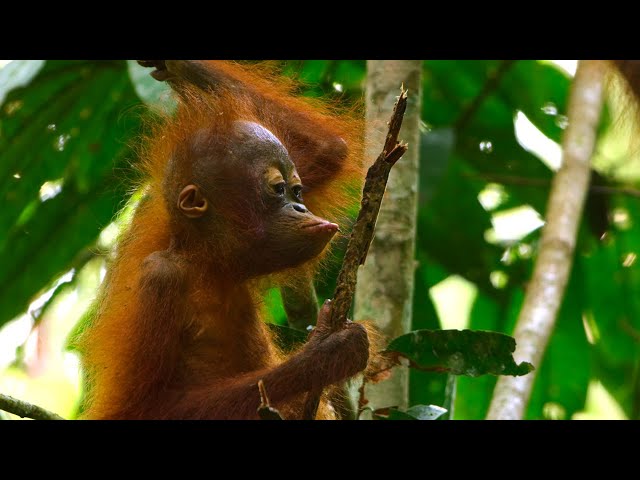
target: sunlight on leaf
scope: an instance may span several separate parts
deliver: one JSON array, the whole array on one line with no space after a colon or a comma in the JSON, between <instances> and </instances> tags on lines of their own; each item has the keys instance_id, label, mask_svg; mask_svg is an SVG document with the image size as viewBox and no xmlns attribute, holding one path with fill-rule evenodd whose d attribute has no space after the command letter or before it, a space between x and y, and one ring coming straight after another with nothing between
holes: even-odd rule
<instances>
[{"instance_id":1,"label":"sunlight on leaf","mask_svg":"<svg viewBox=\"0 0 640 480\"><path fill-rule=\"evenodd\" d=\"M496 209L508 199L508 195L503 185L495 183L488 183L478 196L478 200L482 206L487 211L491 211Z\"/></svg>"},{"instance_id":2,"label":"sunlight on leaf","mask_svg":"<svg viewBox=\"0 0 640 480\"><path fill-rule=\"evenodd\" d=\"M40 186L39 195L40 201L44 202L51 199L56 197L62 190L64 183L64 178L60 178L56 180L47 181Z\"/></svg>"},{"instance_id":3,"label":"sunlight on leaf","mask_svg":"<svg viewBox=\"0 0 640 480\"><path fill-rule=\"evenodd\" d=\"M442 329L464 329L469 325L469 321L471 309L477 294L477 286L458 275L452 275L435 285L428 291L437 312Z\"/></svg>"},{"instance_id":4,"label":"sunlight on leaf","mask_svg":"<svg viewBox=\"0 0 640 480\"><path fill-rule=\"evenodd\" d=\"M515 117L514 122L515 131L518 142L523 148L537 157L552 170L558 170L561 164L562 158L562 151L560 145L550 139L535 126L523 112L518 111Z\"/></svg>"},{"instance_id":5,"label":"sunlight on leaf","mask_svg":"<svg viewBox=\"0 0 640 480\"><path fill-rule=\"evenodd\" d=\"M541 62L547 63L547 62L553 65L561 70L571 77L575 76L575 74L577 67L578 60L549 60Z\"/></svg>"},{"instance_id":6,"label":"sunlight on leaf","mask_svg":"<svg viewBox=\"0 0 640 480\"><path fill-rule=\"evenodd\" d=\"M628 419L620 406L609 392L604 388L600 382L596 380L592 380L589 384L586 403L583 411L575 413L572 418L575 420L598 420L602 419L611 420L624 420Z\"/></svg>"},{"instance_id":7,"label":"sunlight on leaf","mask_svg":"<svg viewBox=\"0 0 640 480\"><path fill-rule=\"evenodd\" d=\"M3 60L4 64L0 70L0 105L2 105L8 93L14 89L28 85L43 67L45 61L41 60L25 60L11 61Z\"/></svg>"},{"instance_id":8,"label":"sunlight on leaf","mask_svg":"<svg viewBox=\"0 0 640 480\"><path fill-rule=\"evenodd\" d=\"M170 111L175 108L176 103L171 93L171 90L167 82L161 82L156 80L150 75L151 69L140 66L135 60L127 60L127 66L130 77L136 93L148 106L153 107L167 108Z\"/></svg>"},{"instance_id":9,"label":"sunlight on leaf","mask_svg":"<svg viewBox=\"0 0 640 480\"><path fill-rule=\"evenodd\" d=\"M544 221L538 212L528 205L522 205L522 206L498 212L492 215L491 220L495 237L495 241L499 243L512 243L521 239L544 225Z\"/></svg>"}]
</instances>

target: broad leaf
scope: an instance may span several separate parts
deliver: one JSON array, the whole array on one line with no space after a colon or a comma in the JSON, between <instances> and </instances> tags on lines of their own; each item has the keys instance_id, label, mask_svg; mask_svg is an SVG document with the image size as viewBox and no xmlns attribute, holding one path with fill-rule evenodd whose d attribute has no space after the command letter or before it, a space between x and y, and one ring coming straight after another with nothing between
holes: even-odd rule
<instances>
[{"instance_id":1,"label":"broad leaf","mask_svg":"<svg viewBox=\"0 0 640 480\"><path fill-rule=\"evenodd\" d=\"M8 95L0 115L1 130L0 143L3 159L0 163L0 198L3 206L0 220L0 266L0 325L26 309L33 296L57 276L72 268L78 268L92 255L82 255L83 249L90 248L101 231L110 221L128 194L126 180L130 152L128 142L139 130L139 112L133 112L131 107L139 103L131 85L124 61L48 61L27 86L13 89ZM27 63L22 66L30 76L34 67Z\"/></svg>"},{"instance_id":2,"label":"broad leaf","mask_svg":"<svg viewBox=\"0 0 640 480\"><path fill-rule=\"evenodd\" d=\"M437 419L447 412L447 410L441 407L433 405L415 405L406 410L406 412L402 411L395 407L389 407L378 409L372 412L374 418L381 420L435 420Z\"/></svg>"},{"instance_id":3,"label":"broad leaf","mask_svg":"<svg viewBox=\"0 0 640 480\"><path fill-rule=\"evenodd\" d=\"M500 333L468 330L418 330L396 338L388 345L386 352L397 354L410 360L412 366L416 368L449 373L456 375L465 375L474 377L485 374L518 376L526 374L533 370L533 366L525 361L517 365L512 356L516 345L515 340L511 337Z\"/></svg>"}]
</instances>

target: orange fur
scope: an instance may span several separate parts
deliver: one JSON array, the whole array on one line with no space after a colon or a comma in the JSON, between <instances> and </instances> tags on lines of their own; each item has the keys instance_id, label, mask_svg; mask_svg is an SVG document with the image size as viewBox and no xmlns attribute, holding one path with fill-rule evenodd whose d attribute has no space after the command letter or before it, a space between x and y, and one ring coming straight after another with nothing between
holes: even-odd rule
<instances>
[{"instance_id":1,"label":"orange fur","mask_svg":"<svg viewBox=\"0 0 640 480\"><path fill-rule=\"evenodd\" d=\"M255 67L248 68L231 62L210 61L202 63L219 82L212 88L199 88L180 83L177 113L154 122L140 152L141 185L146 185L145 197L137 207L131 224L120 240L99 297L95 316L78 341L89 385L84 418L256 418L257 379L264 378L268 395L289 419L298 417L305 390L304 376L315 350L307 348L287 359L275 345L262 319L262 298L265 285L286 281L300 269L317 268L318 258L285 272L252 278L236 276L233 256L243 241L261 221L248 203L241 208L226 204L227 194L217 195L215 208L224 213L222 221L248 229L213 239L200 238L197 230L177 221L172 193L181 182L198 181L191 170L189 141L205 130L223 138L235 119L256 121L274 133L285 145L307 189L304 194L308 208L332 221L343 221L346 208L354 204L353 189L362 179L360 123L350 114L337 114L335 109L324 104L295 97L292 93L293 84ZM331 375L319 370L318 378L345 378L345 366L329 360L324 368L333 370ZM333 159L330 138L341 137L349 147L349 155ZM222 191L237 189L238 178L224 175L217 179ZM177 241L188 246L178 262L168 253ZM211 259L222 258L227 270L216 269ZM324 404L319 417L328 418L332 415Z\"/></svg>"}]
</instances>

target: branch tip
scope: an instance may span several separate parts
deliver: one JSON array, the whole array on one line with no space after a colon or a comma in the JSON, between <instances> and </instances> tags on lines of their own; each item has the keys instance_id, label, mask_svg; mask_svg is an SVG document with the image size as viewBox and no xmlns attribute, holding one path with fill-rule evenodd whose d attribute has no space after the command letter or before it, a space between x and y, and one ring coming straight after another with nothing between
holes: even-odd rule
<instances>
[{"instance_id":1,"label":"branch tip","mask_svg":"<svg viewBox=\"0 0 640 480\"><path fill-rule=\"evenodd\" d=\"M22 418L29 418L37 420L64 420L64 418L39 406L20 400L14 398L0 393L0 409L18 416Z\"/></svg>"},{"instance_id":2,"label":"branch tip","mask_svg":"<svg viewBox=\"0 0 640 480\"><path fill-rule=\"evenodd\" d=\"M407 103L407 91L402 84L400 95L394 107L390 120L387 124L388 132L381 153L367 172L365 184L362 193L361 207L347 246L342 266L338 276L333 297L333 305L329 322L333 331L337 331L344 327L354 295L357 278L357 271L360 265L364 264L372 239L379 210L381 205L390 171L393 166L402 156L406 152L408 145L397 141ZM314 419L322 391L311 391L306 398L303 419Z\"/></svg>"}]
</instances>

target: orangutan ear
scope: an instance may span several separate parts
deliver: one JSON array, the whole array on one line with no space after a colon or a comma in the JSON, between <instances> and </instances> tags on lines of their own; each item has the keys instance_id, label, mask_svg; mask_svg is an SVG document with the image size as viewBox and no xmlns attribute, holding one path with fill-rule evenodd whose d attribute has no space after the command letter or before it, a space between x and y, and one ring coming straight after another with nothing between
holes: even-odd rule
<instances>
[{"instance_id":1,"label":"orangutan ear","mask_svg":"<svg viewBox=\"0 0 640 480\"><path fill-rule=\"evenodd\" d=\"M180 193L178 199L178 208L187 218L199 218L208 210L208 202L197 185L189 184Z\"/></svg>"}]
</instances>

